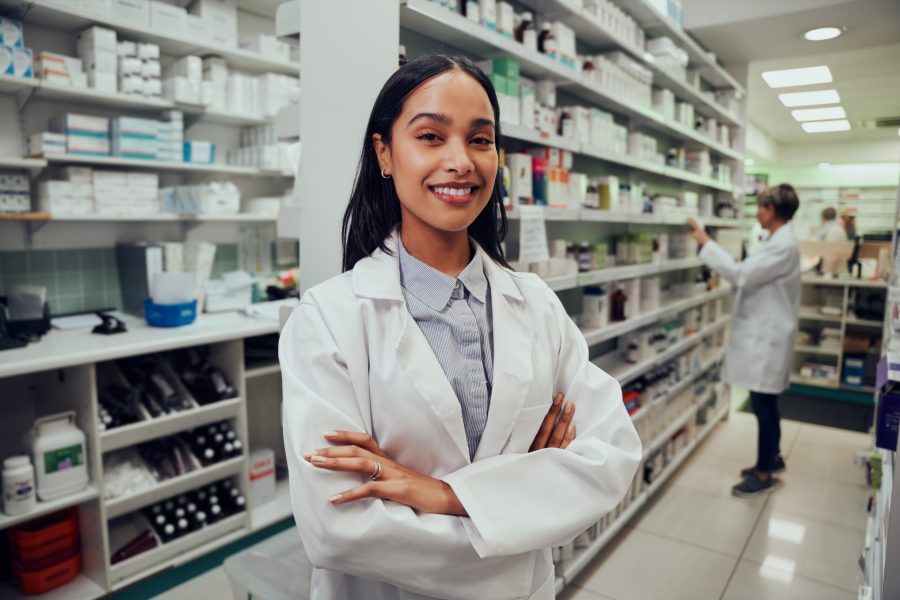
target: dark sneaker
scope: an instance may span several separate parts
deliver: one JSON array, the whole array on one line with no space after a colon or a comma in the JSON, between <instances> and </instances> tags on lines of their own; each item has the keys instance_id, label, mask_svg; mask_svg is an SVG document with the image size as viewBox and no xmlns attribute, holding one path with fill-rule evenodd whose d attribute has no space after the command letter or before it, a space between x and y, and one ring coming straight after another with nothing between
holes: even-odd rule
<instances>
[{"instance_id":1,"label":"dark sneaker","mask_svg":"<svg viewBox=\"0 0 900 600\"><path fill-rule=\"evenodd\" d=\"M782 473L786 469L783 457L779 455L780 456L776 457L774 469L772 472L774 474ZM755 467L749 467L742 470L740 476L746 478L747 476L755 474Z\"/></svg>"},{"instance_id":2,"label":"dark sneaker","mask_svg":"<svg viewBox=\"0 0 900 600\"><path fill-rule=\"evenodd\" d=\"M750 475L744 479L744 481L736 485L732 489L732 494L735 496L748 498L766 494L772 490L776 484L775 478L771 477L764 481L760 479L755 475Z\"/></svg>"}]
</instances>

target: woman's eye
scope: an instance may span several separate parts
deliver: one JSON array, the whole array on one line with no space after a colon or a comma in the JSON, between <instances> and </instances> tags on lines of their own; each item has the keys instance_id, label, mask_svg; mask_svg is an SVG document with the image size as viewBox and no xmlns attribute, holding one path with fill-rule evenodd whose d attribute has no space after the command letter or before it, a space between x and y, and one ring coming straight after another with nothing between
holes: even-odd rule
<instances>
[{"instance_id":1,"label":"woman's eye","mask_svg":"<svg viewBox=\"0 0 900 600\"><path fill-rule=\"evenodd\" d=\"M437 141L439 139L437 135L432 133L425 133L415 136L420 140L429 142L433 141Z\"/></svg>"},{"instance_id":2,"label":"woman's eye","mask_svg":"<svg viewBox=\"0 0 900 600\"><path fill-rule=\"evenodd\" d=\"M484 137L479 137L477 138L473 138L472 142L477 143L475 144L481 145L488 146L493 144L493 142L490 138Z\"/></svg>"}]
</instances>

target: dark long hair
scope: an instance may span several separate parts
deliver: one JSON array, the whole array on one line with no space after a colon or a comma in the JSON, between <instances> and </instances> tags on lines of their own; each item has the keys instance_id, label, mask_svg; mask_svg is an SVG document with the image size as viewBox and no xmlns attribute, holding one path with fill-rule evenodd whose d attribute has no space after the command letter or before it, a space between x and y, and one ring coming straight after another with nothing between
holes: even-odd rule
<instances>
[{"instance_id":1,"label":"dark long hair","mask_svg":"<svg viewBox=\"0 0 900 600\"><path fill-rule=\"evenodd\" d=\"M499 103L492 84L481 69L468 58L443 54L429 54L411 61L394 72L382 88L375 102L366 129L356 178L342 224L343 258L343 271L351 270L358 261L370 255L378 248L389 253L384 243L387 237L401 222L400 205L393 180L382 178L374 147L373 134L379 134L386 145L390 143L392 126L402 111L406 99L419 85L444 72L457 69L473 77L485 90L493 110L495 126L495 145L499 149L500 137ZM468 229L469 234L494 261L508 268L501 244L507 233L508 222L502 203L500 176L498 172L489 202Z\"/></svg>"}]
</instances>

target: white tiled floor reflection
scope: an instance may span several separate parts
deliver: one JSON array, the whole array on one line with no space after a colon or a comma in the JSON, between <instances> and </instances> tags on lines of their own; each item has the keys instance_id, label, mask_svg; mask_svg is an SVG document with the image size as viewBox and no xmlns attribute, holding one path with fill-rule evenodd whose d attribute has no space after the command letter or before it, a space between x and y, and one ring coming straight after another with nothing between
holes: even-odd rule
<instances>
[{"instance_id":1,"label":"white tiled floor reflection","mask_svg":"<svg viewBox=\"0 0 900 600\"><path fill-rule=\"evenodd\" d=\"M563 594L560 600L669 600L677 598L728 600L851 600L861 579L857 561L863 545L867 493L863 470L853 464L856 452L872 448L869 435L794 422L782 422L782 453L786 456L787 470L781 477L781 486L766 497L748 500L731 497L730 487L737 482L740 469L754 463L756 448L756 422L751 414L735 413L713 433L672 479L660 498L643 510L613 544Z\"/></svg>"}]
</instances>

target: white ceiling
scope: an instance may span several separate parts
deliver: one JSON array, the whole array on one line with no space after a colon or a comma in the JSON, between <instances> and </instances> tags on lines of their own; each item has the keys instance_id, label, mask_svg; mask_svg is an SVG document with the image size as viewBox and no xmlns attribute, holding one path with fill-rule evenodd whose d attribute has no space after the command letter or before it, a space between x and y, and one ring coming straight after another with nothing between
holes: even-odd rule
<instances>
[{"instance_id":1,"label":"white ceiling","mask_svg":"<svg viewBox=\"0 0 900 600\"><path fill-rule=\"evenodd\" d=\"M900 0L683 0L685 26L698 41L715 52L724 65L747 66L748 118L780 144L809 144L853 141L900 140L897 128L878 130L866 127L864 123L881 117L900 117ZM776 97L783 92L825 89L837 88L851 124L850 132L806 134ZM821 65L829 66L835 81L831 84L773 90L766 85L760 75L762 71ZM806 30L823 26L846 26L847 32L835 39L821 42L808 42L801 36Z\"/></svg>"}]
</instances>

